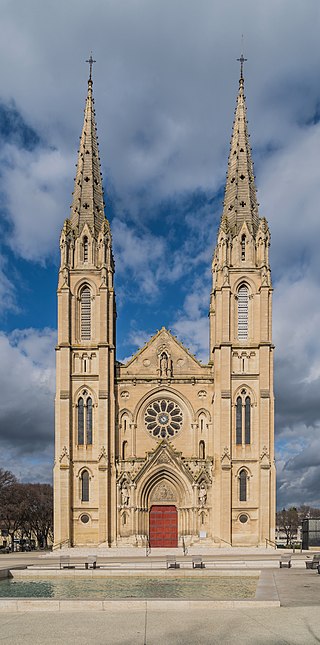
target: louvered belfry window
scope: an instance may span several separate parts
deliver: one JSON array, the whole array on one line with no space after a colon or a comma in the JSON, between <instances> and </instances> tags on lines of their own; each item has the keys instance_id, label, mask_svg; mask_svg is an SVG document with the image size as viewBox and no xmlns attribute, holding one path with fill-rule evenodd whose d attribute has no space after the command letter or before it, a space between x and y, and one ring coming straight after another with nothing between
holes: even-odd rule
<instances>
[{"instance_id":1,"label":"louvered belfry window","mask_svg":"<svg viewBox=\"0 0 320 645\"><path fill-rule=\"evenodd\" d=\"M91 293L89 287L85 286L81 292L81 316L80 314L81 322L81 340L91 340Z\"/></svg>"},{"instance_id":2,"label":"louvered belfry window","mask_svg":"<svg viewBox=\"0 0 320 645\"><path fill-rule=\"evenodd\" d=\"M248 340L248 309L249 293L247 285L241 285L238 291L238 340Z\"/></svg>"}]
</instances>

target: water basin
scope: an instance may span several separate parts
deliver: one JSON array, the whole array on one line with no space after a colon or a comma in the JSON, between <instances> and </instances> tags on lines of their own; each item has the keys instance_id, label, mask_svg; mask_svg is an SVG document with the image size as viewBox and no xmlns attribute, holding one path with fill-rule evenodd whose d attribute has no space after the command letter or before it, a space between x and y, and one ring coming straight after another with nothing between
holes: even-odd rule
<instances>
[{"instance_id":1,"label":"water basin","mask_svg":"<svg viewBox=\"0 0 320 645\"><path fill-rule=\"evenodd\" d=\"M230 577L222 576L207 576L203 578L188 577L180 578L176 577L164 578L130 576L126 577L115 577L109 576L108 578L92 579L77 579L69 580L58 578L21 580L12 578L0 580L0 598L52 598L61 600L68 599L80 599L101 600L108 599L164 599L207 600L231 600L254 599L259 576L234 576Z\"/></svg>"}]
</instances>

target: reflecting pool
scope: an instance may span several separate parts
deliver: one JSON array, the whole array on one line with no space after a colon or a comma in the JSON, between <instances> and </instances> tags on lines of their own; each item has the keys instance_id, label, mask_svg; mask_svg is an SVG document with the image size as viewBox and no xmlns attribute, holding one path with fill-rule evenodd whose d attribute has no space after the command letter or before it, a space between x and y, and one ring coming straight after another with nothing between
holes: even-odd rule
<instances>
[{"instance_id":1,"label":"reflecting pool","mask_svg":"<svg viewBox=\"0 0 320 645\"><path fill-rule=\"evenodd\" d=\"M138 599L152 599L219 600L237 600L254 598L258 580L258 576L206 577L163 578L130 576L131 577L116 577L67 580L58 578L18 580L13 578L0 581L0 598L44 598L67 599L90 599L94 600L131 598Z\"/></svg>"}]
</instances>

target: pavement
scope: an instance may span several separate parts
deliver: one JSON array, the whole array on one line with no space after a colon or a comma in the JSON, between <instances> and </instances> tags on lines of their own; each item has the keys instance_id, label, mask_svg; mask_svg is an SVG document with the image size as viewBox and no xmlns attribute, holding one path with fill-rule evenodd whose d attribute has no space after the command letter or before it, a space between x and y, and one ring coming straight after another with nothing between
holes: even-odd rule
<instances>
[{"instance_id":1,"label":"pavement","mask_svg":"<svg viewBox=\"0 0 320 645\"><path fill-rule=\"evenodd\" d=\"M272 582L280 600L281 607L245 607L229 609L217 607L208 611L205 601L187 604L175 602L170 610L170 603L159 603L141 602L130 605L126 603L111 603L107 611L53 611L0 612L0 644L20 645L87 645L91 643L98 645L211 645L220 644L235 645L306 645L320 643L320 575L315 571L296 566L280 569L278 564L279 554L271 553L241 553L242 560L256 558L257 563L270 559L275 565L262 570L267 587ZM0 568L39 563L39 556L34 554L13 554L8 556L0 556ZM295 554L293 562L302 566L307 554ZM241 558L233 550L228 556L231 562ZM220 552L219 557L225 560L228 554ZM122 556L126 561L127 555Z\"/></svg>"}]
</instances>

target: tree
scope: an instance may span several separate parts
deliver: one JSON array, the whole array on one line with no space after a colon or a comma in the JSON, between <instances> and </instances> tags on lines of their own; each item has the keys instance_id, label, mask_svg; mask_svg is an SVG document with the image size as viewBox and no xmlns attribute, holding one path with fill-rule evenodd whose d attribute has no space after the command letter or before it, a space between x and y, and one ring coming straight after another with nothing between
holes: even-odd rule
<instances>
[{"instance_id":1,"label":"tree","mask_svg":"<svg viewBox=\"0 0 320 645\"><path fill-rule=\"evenodd\" d=\"M11 550L14 551L14 539L16 534L23 526L27 513L28 500L26 495L25 484L21 484L16 481L3 487L1 495L0 516L0 520L3 527L7 530L11 540Z\"/></svg>"},{"instance_id":2,"label":"tree","mask_svg":"<svg viewBox=\"0 0 320 645\"><path fill-rule=\"evenodd\" d=\"M28 522L32 530L36 536L39 547L47 548L48 544L48 537L53 537L53 487L49 484L28 484Z\"/></svg>"},{"instance_id":3,"label":"tree","mask_svg":"<svg viewBox=\"0 0 320 645\"><path fill-rule=\"evenodd\" d=\"M286 536L287 546L291 546L294 539L295 539L298 527L299 527L300 523L299 515L295 507L292 507L287 510L285 508L281 511L277 512L277 524L278 528L284 532Z\"/></svg>"}]
</instances>

